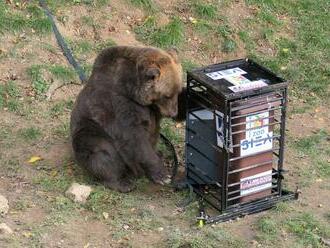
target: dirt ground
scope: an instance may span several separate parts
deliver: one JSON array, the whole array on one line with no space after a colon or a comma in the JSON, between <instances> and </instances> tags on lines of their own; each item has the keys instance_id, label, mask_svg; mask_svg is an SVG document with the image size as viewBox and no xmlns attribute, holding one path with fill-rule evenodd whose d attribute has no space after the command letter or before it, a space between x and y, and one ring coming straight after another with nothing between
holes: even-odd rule
<instances>
[{"instance_id":1,"label":"dirt ground","mask_svg":"<svg viewBox=\"0 0 330 248\"><path fill-rule=\"evenodd\" d=\"M19 92L15 97L15 107L9 104L12 95L7 92L5 101L7 105L0 108L0 193L9 200L9 213L0 217L0 223L5 223L15 232L8 236L0 234L0 247L202 247L257 247L275 247L275 241L277 247L308 247L298 242L300 237L289 231L282 223L300 213L312 213L321 225L328 225L330 213L330 179L312 173L306 176L305 168L312 168L315 157L300 154L295 147L297 141L321 132L330 133L330 113L328 105L321 101L310 108L304 100L290 96L287 123L287 138L285 166L289 171L284 184L293 191L298 187L301 192L299 199L285 205L284 212L273 210L245 217L238 220L206 227L203 231L196 228L197 204L193 203L184 212L175 205L187 196L187 192L174 192L171 188L154 185L146 180L142 180L134 192L127 194L120 194L104 188L86 175L73 162L68 134L68 124L72 102L82 88L76 75L68 82L44 71L43 76L48 82L66 84L54 92L50 100L40 97L32 86L32 79L27 72L32 65L60 65L70 68L59 48L52 33L39 36L29 30L25 32L12 33L8 32L0 36L0 85L8 85L9 80L17 86ZM65 23L57 21L61 34L72 41L87 40L94 45L109 39L120 45L143 45L142 41L138 40L134 32L134 27L145 20L146 15L143 9L133 7L125 1L113 0L99 11L84 5L74 5L69 8L61 8L55 13L58 19L67 18ZM187 45L180 49L182 59L204 65L246 56L247 51L242 41L237 40L237 49L230 53L216 52L202 53L200 49L200 38L195 38L193 31L188 29ZM243 21L254 15L257 10L246 6L243 1L232 1L226 8L225 15L235 28L242 26ZM94 191L86 204L75 204L63 194L73 181L91 185ZM182 17L189 19L189 13L184 13L184 4L178 4L178 1L155 1L161 9L159 20L164 25L169 22L169 15L182 7ZM279 220L275 239L262 239L259 224L262 218L274 218ZM80 63L91 65L98 51L92 49L86 53L74 52ZM92 25L87 25L82 21L81 16L91 16L95 23L103 23L96 28ZM266 54L272 54L272 48L266 44L260 44L260 49ZM182 134L182 127L171 124L171 131ZM183 160L183 141L181 135L181 143L176 145ZM42 160L32 163L27 162L33 156L39 156ZM329 148L329 135L324 146ZM330 156L325 160L329 167ZM320 242L320 246L326 246L326 242ZM313 244L309 247L319 247Z\"/></svg>"}]
</instances>

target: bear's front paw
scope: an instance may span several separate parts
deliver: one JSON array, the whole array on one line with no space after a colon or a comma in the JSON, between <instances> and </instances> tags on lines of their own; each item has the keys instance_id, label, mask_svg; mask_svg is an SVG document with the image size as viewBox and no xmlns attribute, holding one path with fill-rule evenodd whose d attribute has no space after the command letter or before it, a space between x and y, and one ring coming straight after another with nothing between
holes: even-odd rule
<instances>
[{"instance_id":1,"label":"bear's front paw","mask_svg":"<svg viewBox=\"0 0 330 248\"><path fill-rule=\"evenodd\" d=\"M166 174L164 169L163 169L161 170L160 170L151 174L151 179L154 183L162 185L169 184L171 181L168 175Z\"/></svg>"},{"instance_id":2,"label":"bear's front paw","mask_svg":"<svg viewBox=\"0 0 330 248\"><path fill-rule=\"evenodd\" d=\"M130 181L122 180L124 181L116 182L104 182L105 186L118 191L122 193L126 193L130 192L136 188L136 186L134 182Z\"/></svg>"}]
</instances>

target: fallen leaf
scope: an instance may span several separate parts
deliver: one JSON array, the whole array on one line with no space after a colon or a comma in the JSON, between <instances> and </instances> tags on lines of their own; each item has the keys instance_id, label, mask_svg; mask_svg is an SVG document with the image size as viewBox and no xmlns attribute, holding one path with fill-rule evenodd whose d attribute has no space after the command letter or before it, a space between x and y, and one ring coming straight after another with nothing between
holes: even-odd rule
<instances>
[{"instance_id":1,"label":"fallen leaf","mask_svg":"<svg viewBox=\"0 0 330 248\"><path fill-rule=\"evenodd\" d=\"M24 237L29 238L33 236L34 235L30 232L24 232L22 233Z\"/></svg>"},{"instance_id":2,"label":"fallen leaf","mask_svg":"<svg viewBox=\"0 0 330 248\"><path fill-rule=\"evenodd\" d=\"M52 177L56 177L58 175L58 171L54 170L53 171L52 170L50 174L51 176Z\"/></svg>"},{"instance_id":3,"label":"fallen leaf","mask_svg":"<svg viewBox=\"0 0 330 248\"><path fill-rule=\"evenodd\" d=\"M37 156L32 156L28 162L30 163L34 163L42 159L41 157Z\"/></svg>"}]
</instances>

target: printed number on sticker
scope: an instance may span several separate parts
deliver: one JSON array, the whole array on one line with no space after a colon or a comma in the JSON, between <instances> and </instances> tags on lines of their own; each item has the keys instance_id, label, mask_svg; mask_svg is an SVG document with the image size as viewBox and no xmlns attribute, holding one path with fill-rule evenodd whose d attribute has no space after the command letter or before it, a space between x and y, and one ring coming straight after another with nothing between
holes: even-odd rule
<instances>
[{"instance_id":1,"label":"printed number on sticker","mask_svg":"<svg viewBox=\"0 0 330 248\"><path fill-rule=\"evenodd\" d=\"M247 116L246 119L246 126L245 139L240 141L240 155L243 156L249 155L260 152L264 151L271 150L273 145L273 132L268 132L269 126L269 111L258 114Z\"/></svg>"}]
</instances>

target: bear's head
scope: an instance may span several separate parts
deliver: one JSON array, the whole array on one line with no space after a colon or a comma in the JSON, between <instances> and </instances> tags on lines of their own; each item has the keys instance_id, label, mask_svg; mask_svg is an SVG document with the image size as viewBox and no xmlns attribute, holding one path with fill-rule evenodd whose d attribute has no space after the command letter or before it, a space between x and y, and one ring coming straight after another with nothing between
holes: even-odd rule
<instances>
[{"instance_id":1,"label":"bear's head","mask_svg":"<svg viewBox=\"0 0 330 248\"><path fill-rule=\"evenodd\" d=\"M179 63L177 51L174 49L170 49L166 51L154 48L147 48L138 58L137 62L138 84L136 95L138 102L144 105L148 105L157 107L163 117L176 117L178 109L178 96L182 90L183 86L182 79L182 68L180 63Z\"/></svg>"}]
</instances>

